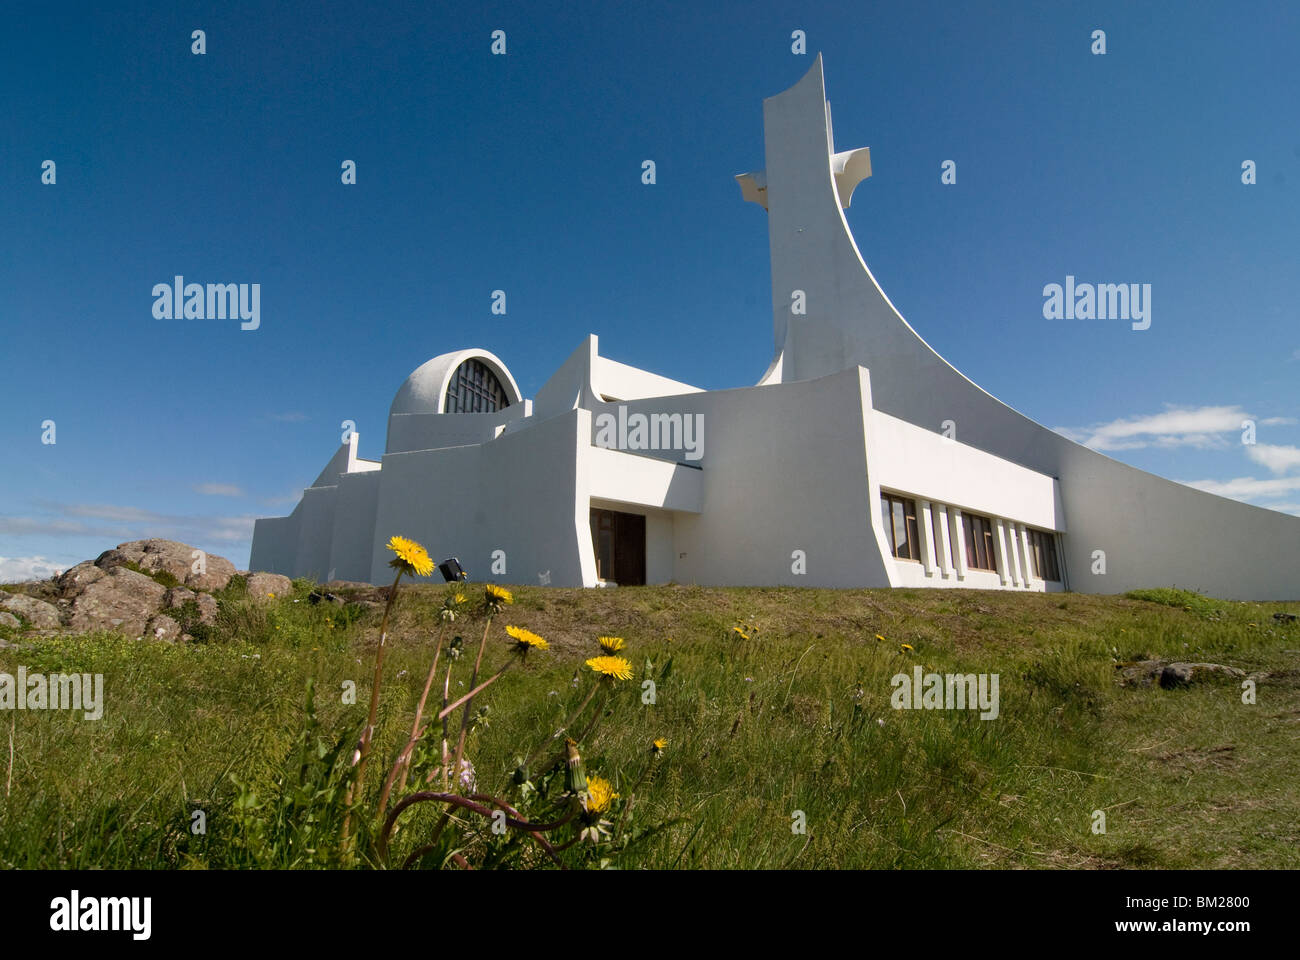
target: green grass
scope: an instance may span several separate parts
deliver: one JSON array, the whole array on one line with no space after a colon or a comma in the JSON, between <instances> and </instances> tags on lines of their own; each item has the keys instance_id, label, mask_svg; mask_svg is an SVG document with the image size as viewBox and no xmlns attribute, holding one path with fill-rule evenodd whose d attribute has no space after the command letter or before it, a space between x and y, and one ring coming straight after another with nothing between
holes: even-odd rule
<instances>
[{"instance_id":1,"label":"green grass","mask_svg":"<svg viewBox=\"0 0 1300 960\"><path fill-rule=\"evenodd\" d=\"M510 671L477 702L491 705L466 750L487 789L502 786L525 752L552 735L587 690L597 635L624 636L636 677L619 685L582 749L587 771L611 779L625 797L649 763L647 748L655 736L671 741L651 780L636 790L635 824L668 824L633 851L573 854L571 864L653 868L1300 867L1300 627L1271 619L1300 605L1234 603L1161 589L1117 597L911 590L712 589L671 586L592 591L524 587L491 629L485 671L506 660L505 623L524 625L550 640L551 650ZM379 617L357 606L311 605L305 581L288 597L256 603L234 588L221 593L219 618L194 645L168 645L100 635L22 640L0 630L0 671L103 673L106 685L105 717L93 723L62 711L0 713L0 868L330 866L339 806L321 770L364 722ZM367 788L372 801L407 730L431 654L444 587L402 587L386 668L376 752ZM890 678L916 664L927 672L998 673L1001 716L984 722L972 711L894 711ZM1250 706L1234 681L1179 690L1117 685L1115 663L1156 657L1212 661L1267 674ZM452 696L463 693L483 622L474 616L453 625L469 652L456 663ZM411 818L393 845L402 857L428 838L435 816L427 810ZM309 680L315 688L315 724L308 730L304 706ZM748 642L729 632L739 621L759 627ZM189 832L195 809L207 815L206 835ZM457 837L469 843L481 827L469 817ZM1092 833L1095 810L1106 811L1106 834ZM655 682L655 704L641 703L644 680ZM796 810L806 817L807 833L790 831ZM341 702L348 681L356 683L356 705ZM304 756L316 765L297 787Z\"/></svg>"}]
</instances>

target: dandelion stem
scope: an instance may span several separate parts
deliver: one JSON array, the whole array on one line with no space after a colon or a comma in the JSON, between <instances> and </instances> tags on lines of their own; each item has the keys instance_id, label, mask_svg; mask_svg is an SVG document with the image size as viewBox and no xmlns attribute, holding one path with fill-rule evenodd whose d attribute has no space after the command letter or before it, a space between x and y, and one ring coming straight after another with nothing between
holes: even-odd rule
<instances>
[{"instance_id":1,"label":"dandelion stem","mask_svg":"<svg viewBox=\"0 0 1300 960\"><path fill-rule=\"evenodd\" d=\"M448 722L446 713L439 713L442 720L442 746L440 758L442 764L444 768L448 759ZM452 671L452 664L448 663L447 669L444 681L444 686L442 700L442 707L445 708L449 699L449 690L450 678Z\"/></svg>"},{"instance_id":2,"label":"dandelion stem","mask_svg":"<svg viewBox=\"0 0 1300 960\"><path fill-rule=\"evenodd\" d=\"M564 818L551 824L534 824L518 818L518 812L508 804L496 798L475 793L475 799L469 799L458 794L426 791L410 795L397 803L387 817L378 839L378 849L381 859L386 861L388 856L388 840L398 817L408 808L416 803L427 802L445 803L450 807L459 807L470 810L486 818L492 817L492 809L477 800L482 799L506 812L505 823L513 828L524 831L536 841L558 865L564 866L556 855L554 846L541 835L541 831L556 829L569 821L576 813L576 804ZM436 847L437 835L429 843L418 849L405 860L404 867L409 866L420 857ZM450 809L443 816L449 816Z\"/></svg>"},{"instance_id":3,"label":"dandelion stem","mask_svg":"<svg viewBox=\"0 0 1300 960\"><path fill-rule=\"evenodd\" d=\"M470 693L463 699L465 703L463 712L459 737L452 766L452 774L453 780L459 778L461 766L468 730L473 696L493 616L489 614L486 622L470 680Z\"/></svg>"},{"instance_id":4,"label":"dandelion stem","mask_svg":"<svg viewBox=\"0 0 1300 960\"><path fill-rule=\"evenodd\" d=\"M376 659L367 724L362 733L355 779L349 786L345 800L346 812L343 825L343 847L346 854L351 836L351 817L354 798L360 800L364 784L364 779L377 716L388 623L397 594L397 588L404 571L400 566L389 593L380 628L380 636Z\"/></svg>"},{"instance_id":5,"label":"dandelion stem","mask_svg":"<svg viewBox=\"0 0 1300 960\"><path fill-rule=\"evenodd\" d=\"M397 775L402 774L402 787L404 787L411 756L421 733L420 724L425 706L436 672L445 637L447 624L445 619L440 629L436 649L416 711L411 733L407 743L394 763L386 779L378 804L378 816L383 817L387 808L387 803Z\"/></svg>"},{"instance_id":6,"label":"dandelion stem","mask_svg":"<svg viewBox=\"0 0 1300 960\"><path fill-rule=\"evenodd\" d=\"M466 698L457 745L450 769L452 779L448 782L448 771L444 751L443 774L444 783L453 787L460 778L462 761L467 735L473 693L492 620L495 611L490 608L470 680L471 696ZM446 810L440 819L435 829L431 843L436 844L449 819L450 810Z\"/></svg>"},{"instance_id":7,"label":"dandelion stem","mask_svg":"<svg viewBox=\"0 0 1300 960\"><path fill-rule=\"evenodd\" d=\"M453 711L459 706L475 696L502 676L510 668L512 661L507 661L497 672L456 701L446 706L439 714L438 719L442 719Z\"/></svg>"}]
</instances>

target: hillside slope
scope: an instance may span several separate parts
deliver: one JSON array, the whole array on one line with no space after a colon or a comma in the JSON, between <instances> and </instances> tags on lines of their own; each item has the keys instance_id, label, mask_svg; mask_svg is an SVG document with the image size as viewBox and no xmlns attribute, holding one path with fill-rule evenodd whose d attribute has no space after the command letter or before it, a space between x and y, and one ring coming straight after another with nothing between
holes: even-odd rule
<instances>
[{"instance_id":1,"label":"hillside slope","mask_svg":"<svg viewBox=\"0 0 1300 960\"><path fill-rule=\"evenodd\" d=\"M668 586L591 591L522 587L489 630L483 675L509 658L504 624L520 624L550 641L475 701L491 708L472 729L466 752L486 788L505 782L525 753L555 732L587 692L586 659L600 654L597 636L622 636L634 676L615 685L582 749L587 771L609 779L624 802L635 792L637 823L665 826L633 851L612 854L599 848L573 865L676 868L1300 867L1300 656L1300 604L1241 604L1163 590L1135 598L969 591L720 589ZM140 642L109 634L33 637L0 627L0 673L76 671L105 675L104 717L93 722L67 711L0 711L0 867L156 867L272 865L275 836L269 813L233 815L242 783L245 808L266 811L303 726L306 683L313 680L320 731L336 735L365 715L383 591L312 597L313 584L295 583L292 595L257 599L242 593L238 576L218 596L217 620L193 643ZM430 662L446 586L403 586L397 603L381 703L376 762L384 771L405 738ZM967 709L894 709L894 676L922 673L999 675L996 720ZM463 694L485 621L477 611L451 625L467 653L453 663L451 697ZM1143 683L1159 666L1131 666L1151 660L1216 663L1241 673L1195 670L1190 684ZM419 819L396 842L409 853L430 823ZM663 758L648 761L649 743L667 737ZM194 810L204 811L207 833L192 833ZM1255 687L1256 703L1243 703L1243 684ZM475 607L482 587L461 586ZM342 702L349 681L356 686L355 704ZM466 822L465 842L473 845L478 827Z\"/></svg>"}]
</instances>

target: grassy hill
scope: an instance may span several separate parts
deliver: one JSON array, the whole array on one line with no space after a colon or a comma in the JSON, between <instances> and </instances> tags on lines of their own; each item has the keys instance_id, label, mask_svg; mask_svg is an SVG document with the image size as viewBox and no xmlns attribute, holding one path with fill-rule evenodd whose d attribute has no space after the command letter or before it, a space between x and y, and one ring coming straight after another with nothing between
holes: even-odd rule
<instances>
[{"instance_id":1,"label":"grassy hill","mask_svg":"<svg viewBox=\"0 0 1300 960\"><path fill-rule=\"evenodd\" d=\"M713 589L671 586L596 591L522 587L490 628L481 677L510 658L504 624L524 626L550 641L477 698L467 748L482 791L511 791L511 773L536 746L544 757L562 742L552 738L596 682L583 661L599 654L597 636L622 636L634 675L597 699L570 731L600 717L580 743L585 770L608 779L620 796L612 808L613 833L639 836L634 845L577 843L561 854L566 865L638 868L1297 867L1300 855L1300 625L1272 617L1300 605L1233 603L1165 589L1127 597L934 590ZM221 595L218 621L196 644L165 644L104 635L25 638L1 631L0 671L103 673L107 703L98 722L62 711L0 711L0 867L231 867L336 865L339 793L328 768L334 747L349 753L369 700L380 611L359 604L309 603L312 584L296 583L294 596L258 602L240 594L238 579ZM367 800L372 803L392 759L405 741L438 635L444 586L402 586L394 616ZM1000 716L982 721L974 710L893 710L891 678L918 665L926 672L999 674ZM1178 689L1117 683L1121 664L1156 659L1217 662L1258 676L1257 703L1245 704L1240 677L1205 678ZM548 861L493 837L488 821L469 812L450 825L436 861L454 849L487 864L545 865ZM485 620L477 611L454 621L448 634L465 638L449 682L453 699L465 693ZM438 822L432 809L413 811L393 840L394 864L429 840ZM374 863L370 827L361 824L360 863ZM669 740L661 759L650 757L651 740ZM305 711L309 680L314 688L314 720ZM476 608L482 587L461 586ZM643 703L646 679L654 681L654 703ZM343 702L347 682L356 684L355 704ZM437 752L422 746L419 773ZM801 810L806 832L792 832Z\"/></svg>"}]
</instances>

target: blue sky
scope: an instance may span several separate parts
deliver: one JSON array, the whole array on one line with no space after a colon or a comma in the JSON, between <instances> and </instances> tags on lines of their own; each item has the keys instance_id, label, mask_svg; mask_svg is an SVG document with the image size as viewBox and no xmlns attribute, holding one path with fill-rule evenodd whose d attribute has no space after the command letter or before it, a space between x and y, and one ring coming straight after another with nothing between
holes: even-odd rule
<instances>
[{"instance_id":1,"label":"blue sky","mask_svg":"<svg viewBox=\"0 0 1300 960\"><path fill-rule=\"evenodd\" d=\"M822 51L838 149L871 146L873 170L846 213L862 253L885 291L925 340L980 385L1025 414L1140 468L1252 502L1300 514L1300 323L1300 125L1300 7L1293 3L811 4L310 4L24 4L8 12L0 52L0 317L4 413L0 423L0 581L74 563L125 540L154 535L181 539L246 565L253 517L285 514L336 448L344 419L356 421L364 457L380 456L391 397L409 371L433 355L475 345L499 354L530 397L589 332L600 335L603 355L707 388L752 385L773 356L766 222L761 207L743 203L733 175L763 168L762 99L790 87ZM1044 320L1042 288L1069 275L1088 282L1152 284L1152 328L1137 333L1123 320ZM261 283L261 328L242 332L236 320L156 320L151 289L179 274L194 282ZM1257 444L1242 445L1240 421L1257 420ZM507 315L490 313L492 290L507 291ZM1090 53L1092 30L1106 30L1106 55ZM942 161L957 162L957 184L940 184ZM490 54L494 29L506 31L507 55ZM342 161L357 162L357 184L340 183ZM808 55L791 53L793 30L806 31ZM642 160L656 161L657 183L641 184ZM191 54L192 30L206 31L206 54ZM1242 161L1255 161L1257 184L1241 184ZM57 163L55 185L40 182L45 159ZM56 422L56 444L41 443L44 420Z\"/></svg>"}]
</instances>

